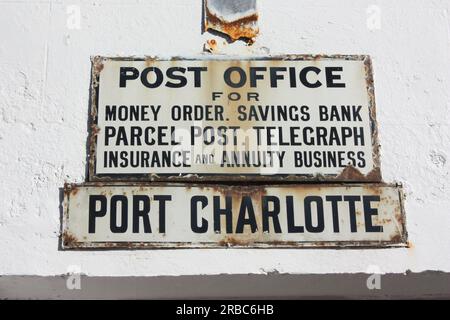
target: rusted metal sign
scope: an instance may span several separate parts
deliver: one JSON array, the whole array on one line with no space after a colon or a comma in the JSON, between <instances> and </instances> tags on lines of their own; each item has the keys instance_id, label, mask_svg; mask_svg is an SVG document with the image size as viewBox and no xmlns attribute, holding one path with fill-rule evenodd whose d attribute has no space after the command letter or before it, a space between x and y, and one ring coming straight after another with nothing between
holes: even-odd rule
<instances>
[{"instance_id":1,"label":"rusted metal sign","mask_svg":"<svg viewBox=\"0 0 450 320\"><path fill-rule=\"evenodd\" d=\"M371 63L368 56L317 56L287 55L278 57L238 58L219 58L215 57L158 59L112 58L93 57L90 145L90 181L128 181L133 180L160 181L246 181L251 177L251 181L360 181L381 182Z\"/></svg>"},{"instance_id":2,"label":"rusted metal sign","mask_svg":"<svg viewBox=\"0 0 450 320\"><path fill-rule=\"evenodd\" d=\"M263 186L249 186L168 184L158 183L129 185L90 183L82 185L65 185L63 248L169 248L238 247L271 248L276 247L381 247L404 246L407 240L403 208L403 195L400 187L395 185L375 184L330 185L318 184Z\"/></svg>"},{"instance_id":3,"label":"rusted metal sign","mask_svg":"<svg viewBox=\"0 0 450 320\"><path fill-rule=\"evenodd\" d=\"M248 39L252 43L259 32L259 29L257 25L258 15L256 7L256 0L204 0L204 28L206 31L210 29L223 33L230 37L232 42L241 38Z\"/></svg>"}]
</instances>

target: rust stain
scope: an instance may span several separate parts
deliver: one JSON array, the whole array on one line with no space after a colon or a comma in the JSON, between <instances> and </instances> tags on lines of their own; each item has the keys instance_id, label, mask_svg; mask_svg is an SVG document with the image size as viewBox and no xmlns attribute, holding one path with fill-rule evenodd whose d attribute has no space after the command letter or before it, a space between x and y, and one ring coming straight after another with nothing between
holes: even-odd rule
<instances>
[{"instance_id":1,"label":"rust stain","mask_svg":"<svg viewBox=\"0 0 450 320\"><path fill-rule=\"evenodd\" d=\"M403 238L402 234L398 233L396 233L396 234L392 236L390 240L392 241L390 242L397 243L403 243Z\"/></svg>"},{"instance_id":2,"label":"rust stain","mask_svg":"<svg viewBox=\"0 0 450 320\"><path fill-rule=\"evenodd\" d=\"M255 38L259 33L259 29L257 26L258 14L256 13L238 19L230 22L226 21L215 15L205 6L205 11L206 17L204 26L206 31L212 29L223 33L229 36L232 41L235 41L242 38L247 40L247 44L254 44Z\"/></svg>"},{"instance_id":3,"label":"rust stain","mask_svg":"<svg viewBox=\"0 0 450 320\"><path fill-rule=\"evenodd\" d=\"M78 193L79 189L79 186L77 184L65 183L64 186L64 195L67 197L71 196L69 195L74 195L74 196Z\"/></svg>"},{"instance_id":4,"label":"rust stain","mask_svg":"<svg viewBox=\"0 0 450 320\"><path fill-rule=\"evenodd\" d=\"M100 129L97 125L93 124L91 127L92 133L92 135L95 135L93 136L97 135L100 130Z\"/></svg>"},{"instance_id":5,"label":"rust stain","mask_svg":"<svg viewBox=\"0 0 450 320\"><path fill-rule=\"evenodd\" d=\"M381 181L381 174L380 169L381 168L377 167L373 169L366 175L362 174L358 169L352 166L348 166L344 168L344 169L335 179L335 180L340 181L372 181L376 182Z\"/></svg>"},{"instance_id":6,"label":"rust stain","mask_svg":"<svg viewBox=\"0 0 450 320\"><path fill-rule=\"evenodd\" d=\"M265 186L251 186L235 185L231 186L217 185L211 185L210 188L213 192L217 192L226 197L231 197L232 226L233 232L235 229L241 213L241 208L243 197L250 197L255 215L256 230L253 232L248 231L238 236L232 237L228 236L222 241L227 245L248 245L259 240L263 232L262 227L262 216L258 212L261 205L262 198L267 192ZM221 227L220 234L226 234L226 223L221 223Z\"/></svg>"},{"instance_id":7,"label":"rust stain","mask_svg":"<svg viewBox=\"0 0 450 320\"><path fill-rule=\"evenodd\" d=\"M366 87L369 100L369 114L371 122L371 133L373 153L373 157L374 167L380 168L380 159L379 154L380 150L380 146L378 138L378 126L376 116L376 110L375 97L374 86L373 71L372 62L370 56L364 56L363 62L364 62L365 73ZM381 181L381 171L379 174L379 181Z\"/></svg>"},{"instance_id":8,"label":"rust stain","mask_svg":"<svg viewBox=\"0 0 450 320\"><path fill-rule=\"evenodd\" d=\"M65 247L72 247L76 246L76 243L78 243L78 239L71 233L69 231L65 230L62 235L62 237L63 243Z\"/></svg>"},{"instance_id":9,"label":"rust stain","mask_svg":"<svg viewBox=\"0 0 450 320\"><path fill-rule=\"evenodd\" d=\"M100 62L96 64L95 67L96 72L99 73L104 69L104 64L101 62Z\"/></svg>"},{"instance_id":10,"label":"rust stain","mask_svg":"<svg viewBox=\"0 0 450 320\"><path fill-rule=\"evenodd\" d=\"M77 194L79 190L79 188L75 186L73 186L71 190L71 194L75 196Z\"/></svg>"},{"instance_id":11,"label":"rust stain","mask_svg":"<svg viewBox=\"0 0 450 320\"><path fill-rule=\"evenodd\" d=\"M238 238L231 236L226 236L224 239L219 241L218 244L220 246L232 247L233 246L253 246L251 245L255 242L252 239Z\"/></svg>"},{"instance_id":12,"label":"rust stain","mask_svg":"<svg viewBox=\"0 0 450 320\"><path fill-rule=\"evenodd\" d=\"M221 53L222 49L227 45L227 42L223 40L221 41L219 41L215 39L208 39L204 45L204 50L205 52L214 53Z\"/></svg>"}]
</instances>

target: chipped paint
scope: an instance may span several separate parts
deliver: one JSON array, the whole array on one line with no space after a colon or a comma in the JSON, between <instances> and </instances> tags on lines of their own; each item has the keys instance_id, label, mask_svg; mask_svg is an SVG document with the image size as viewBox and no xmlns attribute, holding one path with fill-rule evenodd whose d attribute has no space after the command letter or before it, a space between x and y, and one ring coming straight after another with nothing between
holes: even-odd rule
<instances>
[{"instance_id":1,"label":"chipped paint","mask_svg":"<svg viewBox=\"0 0 450 320\"><path fill-rule=\"evenodd\" d=\"M248 44L253 44L254 41L259 32L257 21L258 21L258 14L256 8L256 0L246 0L242 1L230 0L204 0L204 27L205 31L212 30L218 31L228 36L233 41L240 39L245 39Z\"/></svg>"}]
</instances>

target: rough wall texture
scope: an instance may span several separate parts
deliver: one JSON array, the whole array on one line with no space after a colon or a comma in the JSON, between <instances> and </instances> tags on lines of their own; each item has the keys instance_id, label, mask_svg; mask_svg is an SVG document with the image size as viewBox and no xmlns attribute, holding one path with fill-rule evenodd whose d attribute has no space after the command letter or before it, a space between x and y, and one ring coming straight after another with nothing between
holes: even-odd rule
<instances>
[{"instance_id":1,"label":"rough wall texture","mask_svg":"<svg viewBox=\"0 0 450 320\"><path fill-rule=\"evenodd\" d=\"M140 276L248 273L345 273L368 272L375 266L383 273L432 270L450 271L450 175L450 2L446 0L345 0L341 1L313 0L259 1L260 33L254 49L273 54L296 53L324 53L369 54L373 57L382 167L384 181L404 183L407 195L406 204L407 226L411 243L410 249L356 250L187 250L67 252L58 250L58 238L60 231L60 189L65 181L84 182L86 172L86 149L90 55L192 55L201 53L205 41L213 36L201 33L201 1L171 0L38 1L0 0L0 140L0 275L55 275L67 273L73 265L80 267L82 273L93 276Z\"/></svg>"}]
</instances>

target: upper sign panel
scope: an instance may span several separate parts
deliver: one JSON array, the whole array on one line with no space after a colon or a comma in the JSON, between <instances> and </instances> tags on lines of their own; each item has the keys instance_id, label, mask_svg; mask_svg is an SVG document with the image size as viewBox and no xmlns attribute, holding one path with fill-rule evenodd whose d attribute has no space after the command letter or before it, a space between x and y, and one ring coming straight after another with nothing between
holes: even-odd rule
<instances>
[{"instance_id":1,"label":"upper sign panel","mask_svg":"<svg viewBox=\"0 0 450 320\"><path fill-rule=\"evenodd\" d=\"M168 180L189 181L268 180L315 181L323 180L346 181L380 181L377 132L371 64L368 56L290 56L243 59L224 58L169 59L93 58L90 146L90 181L111 179L122 180Z\"/></svg>"}]
</instances>

